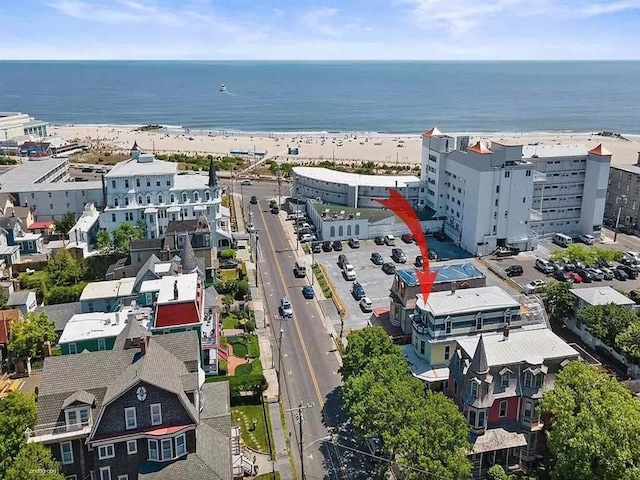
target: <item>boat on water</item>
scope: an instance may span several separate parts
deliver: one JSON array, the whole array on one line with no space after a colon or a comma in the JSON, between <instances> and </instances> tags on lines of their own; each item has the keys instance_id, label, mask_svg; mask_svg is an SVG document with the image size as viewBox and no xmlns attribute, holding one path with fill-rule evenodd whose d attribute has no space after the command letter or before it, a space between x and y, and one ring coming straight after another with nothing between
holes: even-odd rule
<instances>
[{"instance_id":1,"label":"boat on water","mask_svg":"<svg viewBox=\"0 0 640 480\"><path fill-rule=\"evenodd\" d=\"M219 89L220 92L227 92L227 88L226 88L225 84L221 84L220 88Z\"/></svg>"}]
</instances>

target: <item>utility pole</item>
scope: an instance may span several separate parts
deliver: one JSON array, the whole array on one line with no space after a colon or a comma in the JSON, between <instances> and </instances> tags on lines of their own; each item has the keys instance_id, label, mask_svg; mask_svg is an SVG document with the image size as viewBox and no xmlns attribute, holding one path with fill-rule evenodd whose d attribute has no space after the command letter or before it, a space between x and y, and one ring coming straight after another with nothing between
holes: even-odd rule
<instances>
[{"instance_id":1,"label":"utility pole","mask_svg":"<svg viewBox=\"0 0 640 480\"><path fill-rule=\"evenodd\" d=\"M282 353L282 343L284 332L285 331L281 328L280 330L278 344L278 368L277 372L278 388L278 396L280 399L281 391L281 375Z\"/></svg>"},{"instance_id":2,"label":"utility pole","mask_svg":"<svg viewBox=\"0 0 640 480\"><path fill-rule=\"evenodd\" d=\"M298 417L299 437L299 449L301 464L301 479L306 480L305 470L304 463L304 455L303 448L304 450L303 435L303 410L314 407L314 404L308 403L305 405L301 402L298 407L292 408L287 410L287 412L296 412Z\"/></svg>"},{"instance_id":3,"label":"utility pole","mask_svg":"<svg viewBox=\"0 0 640 480\"><path fill-rule=\"evenodd\" d=\"M626 195L622 195L618 197L617 196L616 201L619 205L616 221L615 226L614 238L614 242L616 242L619 229L619 224L623 203L625 207L627 203L627 197Z\"/></svg>"},{"instance_id":4,"label":"utility pole","mask_svg":"<svg viewBox=\"0 0 640 480\"><path fill-rule=\"evenodd\" d=\"M314 273L313 269L315 264L315 254L314 247L317 242L312 242L311 244L312 258L312 262L310 270L311 280L311 286L315 285L314 284Z\"/></svg>"},{"instance_id":5,"label":"utility pole","mask_svg":"<svg viewBox=\"0 0 640 480\"><path fill-rule=\"evenodd\" d=\"M277 180L278 184L278 206L280 206L281 202L281 191L282 175L282 171L279 169L278 168L276 175Z\"/></svg>"},{"instance_id":6,"label":"utility pole","mask_svg":"<svg viewBox=\"0 0 640 480\"><path fill-rule=\"evenodd\" d=\"M255 251L254 255L255 259L255 268L256 276L255 282L256 289L258 286L258 276L259 278L258 271L258 243L259 237L257 233L255 233Z\"/></svg>"},{"instance_id":7,"label":"utility pole","mask_svg":"<svg viewBox=\"0 0 640 480\"><path fill-rule=\"evenodd\" d=\"M296 209L296 216L295 220L296 224L296 253L299 249L299 244L300 234L299 229L300 225L298 211L299 211L298 204L298 190L297 186L295 191Z\"/></svg>"}]
</instances>

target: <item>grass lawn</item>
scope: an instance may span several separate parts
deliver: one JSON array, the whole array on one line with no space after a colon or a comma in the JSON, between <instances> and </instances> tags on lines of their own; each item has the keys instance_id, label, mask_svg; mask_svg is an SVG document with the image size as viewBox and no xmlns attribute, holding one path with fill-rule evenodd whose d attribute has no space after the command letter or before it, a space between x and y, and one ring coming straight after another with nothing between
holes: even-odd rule
<instances>
[{"instance_id":1,"label":"grass lawn","mask_svg":"<svg viewBox=\"0 0 640 480\"><path fill-rule=\"evenodd\" d=\"M247 354L251 358L257 358L260 356L260 352L258 340L257 336L253 335L247 335L243 337L238 337L228 340L233 346L233 353L235 357L244 358ZM224 320L223 325L224 327Z\"/></svg>"},{"instance_id":2,"label":"grass lawn","mask_svg":"<svg viewBox=\"0 0 640 480\"><path fill-rule=\"evenodd\" d=\"M279 470L275 472L275 478L271 472L267 473L261 474L255 477L253 477L253 480L275 480L279 480L281 479Z\"/></svg>"},{"instance_id":3,"label":"grass lawn","mask_svg":"<svg viewBox=\"0 0 640 480\"><path fill-rule=\"evenodd\" d=\"M269 454L266 427L263 408L263 405L260 404L256 405L242 405L236 406L231 408L232 424L240 427L241 431L241 438L248 447L263 453ZM253 420L256 419L256 429L253 431Z\"/></svg>"},{"instance_id":4,"label":"grass lawn","mask_svg":"<svg viewBox=\"0 0 640 480\"><path fill-rule=\"evenodd\" d=\"M263 369L260 360L257 359L247 364L238 365L235 370L235 376L249 375L252 374L258 375L259 374L263 374Z\"/></svg>"},{"instance_id":5,"label":"grass lawn","mask_svg":"<svg viewBox=\"0 0 640 480\"><path fill-rule=\"evenodd\" d=\"M230 339L229 342L232 346L233 350L233 356L240 358L245 358L247 355L247 347L246 340L241 337L237 337L239 338Z\"/></svg>"},{"instance_id":6,"label":"grass lawn","mask_svg":"<svg viewBox=\"0 0 640 480\"><path fill-rule=\"evenodd\" d=\"M224 316L222 320L222 323L223 329L235 329L238 321L237 317L233 314L229 314L225 316Z\"/></svg>"},{"instance_id":7,"label":"grass lawn","mask_svg":"<svg viewBox=\"0 0 640 480\"><path fill-rule=\"evenodd\" d=\"M238 279L237 274L237 270L235 269L221 269L220 272L220 277L221 281L227 282L234 281Z\"/></svg>"}]
</instances>

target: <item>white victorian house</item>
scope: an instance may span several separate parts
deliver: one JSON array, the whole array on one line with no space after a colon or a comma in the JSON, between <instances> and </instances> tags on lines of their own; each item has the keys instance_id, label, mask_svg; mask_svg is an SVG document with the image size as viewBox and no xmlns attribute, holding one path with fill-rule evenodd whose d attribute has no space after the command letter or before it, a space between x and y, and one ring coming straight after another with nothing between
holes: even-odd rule
<instances>
[{"instance_id":1,"label":"white victorian house","mask_svg":"<svg viewBox=\"0 0 640 480\"><path fill-rule=\"evenodd\" d=\"M228 247L232 240L228 216L221 211L221 193L212 160L207 177L199 174L178 174L176 163L156 159L153 154L142 154L135 144L131 151L131 158L117 164L103 178L103 187L105 199L105 206L100 218L100 227L110 231L124 222L137 223L141 218L146 224L148 238L159 238L164 236L169 221L178 221L198 218L201 214L205 215L211 226L212 245L222 248Z\"/></svg>"}]
</instances>

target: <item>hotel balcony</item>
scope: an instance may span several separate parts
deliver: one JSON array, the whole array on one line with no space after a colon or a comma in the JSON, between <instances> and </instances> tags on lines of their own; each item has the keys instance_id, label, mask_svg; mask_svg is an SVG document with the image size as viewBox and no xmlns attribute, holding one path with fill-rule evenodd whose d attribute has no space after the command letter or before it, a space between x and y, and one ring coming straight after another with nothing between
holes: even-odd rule
<instances>
[{"instance_id":1,"label":"hotel balcony","mask_svg":"<svg viewBox=\"0 0 640 480\"><path fill-rule=\"evenodd\" d=\"M533 170L533 181L534 183L545 182L546 180L546 174L538 171L537 170Z\"/></svg>"},{"instance_id":2,"label":"hotel balcony","mask_svg":"<svg viewBox=\"0 0 640 480\"><path fill-rule=\"evenodd\" d=\"M539 211L532 208L530 211L529 221L542 221L544 218L542 212Z\"/></svg>"},{"instance_id":3,"label":"hotel balcony","mask_svg":"<svg viewBox=\"0 0 640 480\"><path fill-rule=\"evenodd\" d=\"M27 428L25 435L28 443L56 443L86 437L91 431L93 423L91 419L88 423L78 424L67 424L64 422L60 422L49 424L44 424L36 425L34 430Z\"/></svg>"}]
</instances>

